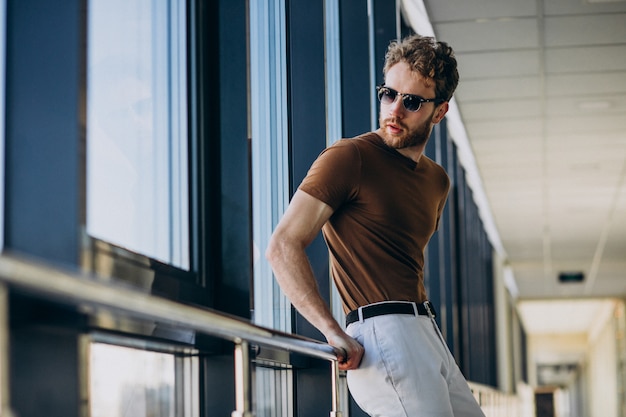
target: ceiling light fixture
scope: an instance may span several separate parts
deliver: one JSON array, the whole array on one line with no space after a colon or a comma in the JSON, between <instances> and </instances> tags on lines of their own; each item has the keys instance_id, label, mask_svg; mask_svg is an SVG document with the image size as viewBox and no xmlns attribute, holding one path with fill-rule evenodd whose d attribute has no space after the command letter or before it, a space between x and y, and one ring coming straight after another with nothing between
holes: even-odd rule
<instances>
[{"instance_id":1,"label":"ceiling light fixture","mask_svg":"<svg viewBox=\"0 0 626 417\"><path fill-rule=\"evenodd\" d=\"M582 272L563 272L559 273L558 278L559 282L564 283L579 283L584 281L584 273Z\"/></svg>"}]
</instances>

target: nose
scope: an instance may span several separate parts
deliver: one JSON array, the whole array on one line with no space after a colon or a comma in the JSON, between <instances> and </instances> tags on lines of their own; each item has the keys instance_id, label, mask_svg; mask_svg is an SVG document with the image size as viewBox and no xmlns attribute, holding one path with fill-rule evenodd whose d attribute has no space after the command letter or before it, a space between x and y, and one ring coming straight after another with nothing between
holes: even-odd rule
<instances>
[{"instance_id":1,"label":"nose","mask_svg":"<svg viewBox=\"0 0 626 417\"><path fill-rule=\"evenodd\" d=\"M388 113L389 115L393 115L395 116L403 114L404 110L404 106L402 101L402 97L398 94L393 102L388 105Z\"/></svg>"}]
</instances>

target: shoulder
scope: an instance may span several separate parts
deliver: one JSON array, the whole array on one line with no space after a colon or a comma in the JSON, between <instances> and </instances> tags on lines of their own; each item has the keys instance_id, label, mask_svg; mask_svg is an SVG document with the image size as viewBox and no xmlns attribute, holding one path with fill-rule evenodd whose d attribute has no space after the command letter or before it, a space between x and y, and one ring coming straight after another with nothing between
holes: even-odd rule
<instances>
[{"instance_id":1,"label":"shoulder","mask_svg":"<svg viewBox=\"0 0 626 417\"><path fill-rule=\"evenodd\" d=\"M430 176L435 179L447 190L450 186L450 179L444 168L439 164L425 155L423 155L419 162L420 168L425 170L428 174Z\"/></svg>"},{"instance_id":2,"label":"shoulder","mask_svg":"<svg viewBox=\"0 0 626 417\"><path fill-rule=\"evenodd\" d=\"M385 149L387 148L382 139L379 135L374 132L368 132L350 139L348 139L355 147L362 148L372 148Z\"/></svg>"},{"instance_id":3,"label":"shoulder","mask_svg":"<svg viewBox=\"0 0 626 417\"><path fill-rule=\"evenodd\" d=\"M350 199L357 192L363 166L362 153L359 145L355 139L341 139L324 149L314 162L299 187L303 191L336 209L342 204Z\"/></svg>"},{"instance_id":4,"label":"shoulder","mask_svg":"<svg viewBox=\"0 0 626 417\"><path fill-rule=\"evenodd\" d=\"M340 169L342 166L358 164L360 163L360 152L359 148L353 139L341 139L326 147L320 154L314 163L312 168L332 167L334 169Z\"/></svg>"},{"instance_id":5,"label":"shoulder","mask_svg":"<svg viewBox=\"0 0 626 417\"><path fill-rule=\"evenodd\" d=\"M429 157L425 155L422 155L419 164L426 169L430 170L437 173L441 174L441 173L445 174L445 169L438 163Z\"/></svg>"},{"instance_id":6,"label":"shoulder","mask_svg":"<svg viewBox=\"0 0 626 417\"><path fill-rule=\"evenodd\" d=\"M324 152L333 152L341 155L346 158L346 162L349 161L355 163L370 165L371 164L376 165L389 158L394 156L396 152L385 145L383 139L374 132L370 132L351 138L344 138L339 140L327 148Z\"/></svg>"},{"instance_id":7,"label":"shoulder","mask_svg":"<svg viewBox=\"0 0 626 417\"><path fill-rule=\"evenodd\" d=\"M333 161L344 164L352 164L361 162L364 154L375 149L380 149L383 143L381 138L373 132L370 132L351 138L342 138L333 143L323 150L318 159L318 162L332 162Z\"/></svg>"},{"instance_id":8,"label":"shoulder","mask_svg":"<svg viewBox=\"0 0 626 417\"><path fill-rule=\"evenodd\" d=\"M369 132L350 138L343 138L338 140L329 146L327 149L337 148L341 148L350 149L354 151L365 147L378 146L382 143L382 139L378 135L373 132Z\"/></svg>"}]
</instances>

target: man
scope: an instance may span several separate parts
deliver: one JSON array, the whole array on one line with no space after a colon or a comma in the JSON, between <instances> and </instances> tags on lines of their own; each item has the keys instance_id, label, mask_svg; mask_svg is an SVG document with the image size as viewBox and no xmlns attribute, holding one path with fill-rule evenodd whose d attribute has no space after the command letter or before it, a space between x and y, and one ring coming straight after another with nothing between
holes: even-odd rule
<instances>
[{"instance_id":1,"label":"man","mask_svg":"<svg viewBox=\"0 0 626 417\"><path fill-rule=\"evenodd\" d=\"M274 270L277 281L296 309L324 335L328 343L344 353L339 357L340 369L346 370L350 392L362 409L372 416L434 417L483 416L438 329L423 284L424 248L437 227L450 187L449 178L442 168L423 154L433 126L442 120L448 109L448 103L458 83L458 74L452 49L446 44L427 37L415 35L389 45L383 70L385 83L376 89L381 105L378 130L354 138L341 140L324 151L314 163L293 198L271 239L266 254ZM331 257L332 274L342 300L348 323L346 331L335 320L320 294L305 249L322 229Z\"/></svg>"}]
</instances>

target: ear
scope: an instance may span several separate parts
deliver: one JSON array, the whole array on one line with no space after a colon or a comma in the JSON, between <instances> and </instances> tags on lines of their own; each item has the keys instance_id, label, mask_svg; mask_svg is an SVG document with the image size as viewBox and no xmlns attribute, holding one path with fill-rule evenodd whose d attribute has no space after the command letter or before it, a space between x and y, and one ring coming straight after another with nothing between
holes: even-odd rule
<instances>
[{"instance_id":1,"label":"ear","mask_svg":"<svg viewBox=\"0 0 626 417\"><path fill-rule=\"evenodd\" d=\"M433 124L437 124L443 119L449 108L449 104L447 101L442 103L436 108L432 118L432 122Z\"/></svg>"}]
</instances>

